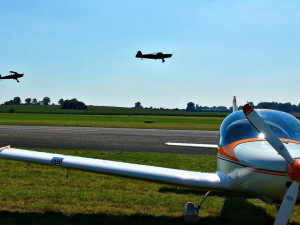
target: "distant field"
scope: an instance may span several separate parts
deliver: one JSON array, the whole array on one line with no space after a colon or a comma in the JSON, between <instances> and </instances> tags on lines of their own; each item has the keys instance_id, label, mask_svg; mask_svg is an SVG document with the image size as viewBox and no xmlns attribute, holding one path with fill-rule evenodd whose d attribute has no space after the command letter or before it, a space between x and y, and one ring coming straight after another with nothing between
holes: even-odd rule
<instances>
[{"instance_id":1,"label":"distant field","mask_svg":"<svg viewBox=\"0 0 300 225\"><path fill-rule=\"evenodd\" d=\"M89 110L62 110L60 106L28 105L20 105L12 106L0 105L0 124L5 125L25 125L48 126L67 126L100 127L125 128L167 129L188 129L211 130L218 130L221 123L224 118L229 113L207 112L188 112L165 110L137 109L132 108L114 107L89 106Z\"/></svg>"},{"instance_id":2,"label":"distant field","mask_svg":"<svg viewBox=\"0 0 300 225\"><path fill-rule=\"evenodd\" d=\"M198 117L176 116L150 116L144 115L140 116L134 115L110 115L112 116L104 115L75 115L57 114L53 114L9 113L0 113L0 125L14 125L56 126L98 127L123 128L131 128L154 129L173 129L196 130L219 130L220 125L224 118L222 117Z\"/></svg>"},{"instance_id":3,"label":"distant field","mask_svg":"<svg viewBox=\"0 0 300 225\"><path fill-rule=\"evenodd\" d=\"M131 128L154 129L172 129L195 130L218 130L223 120L229 113L211 112L188 112L165 110L137 109L132 108L112 107L90 106L88 110L63 110L58 106L29 105L9 106L0 105L0 125L25 125L48 126L66 126L91 127ZM299 119L300 115L298 114L293 114ZM8 113L10 111L14 113Z\"/></svg>"},{"instance_id":4,"label":"distant field","mask_svg":"<svg viewBox=\"0 0 300 225\"><path fill-rule=\"evenodd\" d=\"M205 192L197 190L134 180L70 170L70 179L64 180L67 170L57 168L0 159L0 181L1 185L0 192L0 224L11 225L53 224L58 225L92 225L107 224L114 225L125 224L135 225L139 224L150 225L160 225L167 224L180 225L184 224L182 216L184 206L186 202L191 201L195 203L199 203ZM275 208L255 198L249 198L228 193L220 193L214 192L204 203L200 212L201 224L217 225L222 224L241 224L245 225L260 224L273 224L275 213ZM122 152L46 150L52 152L121 161L159 166L182 169L212 172L216 170L216 157L203 155L162 154L152 153L130 153ZM300 220L300 212L299 207L295 207L291 222L293 224Z\"/></svg>"},{"instance_id":5,"label":"distant field","mask_svg":"<svg viewBox=\"0 0 300 225\"><path fill-rule=\"evenodd\" d=\"M89 106L89 110L70 110L62 109L57 105L47 105L49 106L43 105L14 105L10 106L4 105L0 105L0 113L7 113L13 109L15 113L27 113L50 114L69 114L92 115L150 115L173 116L185 116L208 117L224 117L228 115L228 113L212 112L188 112L180 111L164 110L142 109L127 108L121 107L93 106Z\"/></svg>"}]
</instances>

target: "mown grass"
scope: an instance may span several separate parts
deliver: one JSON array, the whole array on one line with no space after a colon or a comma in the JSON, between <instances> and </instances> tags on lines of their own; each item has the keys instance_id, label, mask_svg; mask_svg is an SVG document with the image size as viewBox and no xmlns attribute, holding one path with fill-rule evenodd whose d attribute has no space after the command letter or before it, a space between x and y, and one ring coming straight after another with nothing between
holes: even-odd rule
<instances>
[{"instance_id":1,"label":"mown grass","mask_svg":"<svg viewBox=\"0 0 300 225\"><path fill-rule=\"evenodd\" d=\"M20 162L8 161L0 159L0 186L0 224L28 225L37 224L101 224L184 224L182 216L184 204L189 201L198 203L205 193L203 191L166 185L96 174L75 171L71 171L69 180L65 180L66 170L62 169ZM233 194L223 193L213 193L204 203L201 210L201 224L273 224L275 213L274 207L266 204L255 198L247 198ZM175 168L211 172L216 170L216 157L204 155L193 155L171 154L92 151L46 150L52 152L136 163ZM298 207L295 208L291 222L298 225L295 221L300 221L300 212Z\"/></svg>"},{"instance_id":2,"label":"mown grass","mask_svg":"<svg viewBox=\"0 0 300 225\"><path fill-rule=\"evenodd\" d=\"M201 130L218 130L224 118L220 117L190 117L168 116L151 116L113 115L109 116L101 115L75 115L53 114L40 114L2 113L0 116L0 125L20 125L51 126L60 126L95 127L125 128L135 128L158 129L170 129Z\"/></svg>"},{"instance_id":3,"label":"mown grass","mask_svg":"<svg viewBox=\"0 0 300 225\"><path fill-rule=\"evenodd\" d=\"M0 113L9 113L10 111L14 111L14 113L26 113L49 114L66 114L89 115L140 115L173 116L186 116L209 117L225 117L230 113L222 112L188 112L182 111L164 110L144 109L140 109L120 107L96 106L89 106L87 110L74 110L62 109L57 105L0 105Z\"/></svg>"}]
</instances>

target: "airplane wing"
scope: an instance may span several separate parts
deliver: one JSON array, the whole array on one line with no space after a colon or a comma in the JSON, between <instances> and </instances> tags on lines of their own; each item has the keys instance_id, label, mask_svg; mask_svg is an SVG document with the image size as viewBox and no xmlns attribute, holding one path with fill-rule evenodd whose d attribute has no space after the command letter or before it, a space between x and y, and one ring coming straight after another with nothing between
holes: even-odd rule
<instances>
[{"instance_id":1,"label":"airplane wing","mask_svg":"<svg viewBox=\"0 0 300 225\"><path fill-rule=\"evenodd\" d=\"M9 71L9 73L18 74L17 72L13 71Z\"/></svg>"},{"instance_id":2,"label":"airplane wing","mask_svg":"<svg viewBox=\"0 0 300 225\"><path fill-rule=\"evenodd\" d=\"M183 143L176 143L168 142L164 144L167 146L171 146L186 147L191 147L206 148L218 148L218 145L210 144L199 144Z\"/></svg>"},{"instance_id":3,"label":"airplane wing","mask_svg":"<svg viewBox=\"0 0 300 225\"><path fill-rule=\"evenodd\" d=\"M73 169L98 173L119 176L164 183L190 187L207 190L229 190L229 178L223 173L219 171L215 173L205 173L182 170L136 164L104 160L73 156L42 152L27 150L22 150L8 147L0 148L0 158L29 162L65 168L69 169Z\"/></svg>"},{"instance_id":4,"label":"airplane wing","mask_svg":"<svg viewBox=\"0 0 300 225\"><path fill-rule=\"evenodd\" d=\"M142 57L143 58L156 59L157 57L157 55L153 54L143 54Z\"/></svg>"}]
</instances>

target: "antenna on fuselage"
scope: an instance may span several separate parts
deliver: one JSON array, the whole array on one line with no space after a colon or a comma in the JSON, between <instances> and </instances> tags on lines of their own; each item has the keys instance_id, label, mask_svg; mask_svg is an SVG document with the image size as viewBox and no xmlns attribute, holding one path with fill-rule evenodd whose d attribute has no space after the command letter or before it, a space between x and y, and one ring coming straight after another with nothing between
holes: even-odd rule
<instances>
[{"instance_id":1,"label":"antenna on fuselage","mask_svg":"<svg viewBox=\"0 0 300 225\"><path fill-rule=\"evenodd\" d=\"M236 100L236 96L234 96L233 99L233 112L237 111L237 105Z\"/></svg>"}]
</instances>

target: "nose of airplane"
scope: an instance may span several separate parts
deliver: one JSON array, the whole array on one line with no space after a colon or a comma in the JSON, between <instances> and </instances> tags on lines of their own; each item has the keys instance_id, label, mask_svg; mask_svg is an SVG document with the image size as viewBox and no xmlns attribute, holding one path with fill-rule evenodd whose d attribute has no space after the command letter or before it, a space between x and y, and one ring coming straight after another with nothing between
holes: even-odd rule
<instances>
[{"instance_id":1,"label":"nose of airplane","mask_svg":"<svg viewBox=\"0 0 300 225\"><path fill-rule=\"evenodd\" d=\"M294 180L298 182L300 182L300 159L298 158L297 160L296 158L294 164L288 164L287 168L287 172L289 176L292 180Z\"/></svg>"}]
</instances>

